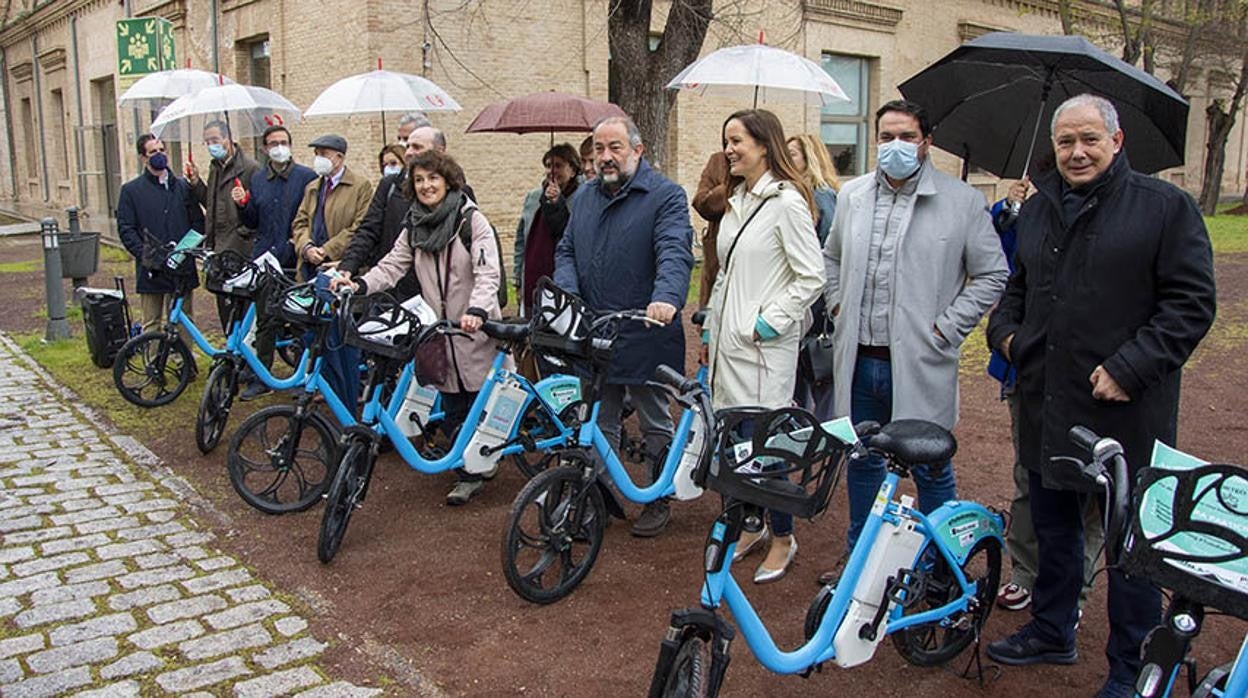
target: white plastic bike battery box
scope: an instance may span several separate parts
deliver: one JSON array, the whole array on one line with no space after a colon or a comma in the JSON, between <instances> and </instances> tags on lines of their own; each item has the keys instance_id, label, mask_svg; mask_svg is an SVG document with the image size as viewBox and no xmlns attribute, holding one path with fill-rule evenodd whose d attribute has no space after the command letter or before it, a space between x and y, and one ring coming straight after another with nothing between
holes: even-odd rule
<instances>
[{"instance_id":1,"label":"white plastic bike battery box","mask_svg":"<svg viewBox=\"0 0 1248 698\"><path fill-rule=\"evenodd\" d=\"M487 455L482 454L483 448L492 448L505 442L512 432L516 422L521 418L528 394L513 378L509 377L504 381L496 383L486 404L484 414L464 453L464 470L472 474L486 473L493 469L501 457L500 451Z\"/></svg>"},{"instance_id":2,"label":"white plastic bike battery box","mask_svg":"<svg viewBox=\"0 0 1248 698\"><path fill-rule=\"evenodd\" d=\"M675 494L676 499L683 501L697 499L704 490L693 482L693 472L700 461L705 440L705 426L698 406L688 408L694 410L695 414L685 446L674 478Z\"/></svg>"},{"instance_id":3,"label":"white plastic bike battery box","mask_svg":"<svg viewBox=\"0 0 1248 698\"><path fill-rule=\"evenodd\" d=\"M834 638L835 662L842 667L853 667L871 659L878 644L886 634L887 616L882 620L873 641L860 638L860 629L874 619L888 584L888 579L897 575L898 570L912 567L925 536L915 531L915 520L905 518L898 524L883 522L871 549L867 561L855 587L849 609ZM902 496L902 506L908 508L912 501L910 497Z\"/></svg>"},{"instance_id":4,"label":"white plastic bike battery box","mask_svg":"<svg viewBox=\"0 0 1248 698\"><path fill-rule=\"evenodd\" d=\"M427 425L437 396L437 390L429 386L421 386L414 379L410 385L396 418L396 422L400 429L407 438L411 438L422 435L422 425ZM412 415L417 416L416 420L412 419Z\"/></svg>"}]
</instances>

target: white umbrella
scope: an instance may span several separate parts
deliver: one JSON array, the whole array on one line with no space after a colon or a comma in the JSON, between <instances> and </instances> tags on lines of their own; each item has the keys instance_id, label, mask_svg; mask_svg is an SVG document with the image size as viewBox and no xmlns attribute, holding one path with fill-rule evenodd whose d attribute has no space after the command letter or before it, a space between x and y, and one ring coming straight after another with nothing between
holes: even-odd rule
<instances>
[{"instance_id":1,"label":"white umbrella","mask_svg":"<svg viewBox=\"0 0 1248 698\"><path fill-rule=\"evenodd\" d=\"M136 82L117 99L119 106L129 106L155 108L185 95L192 94L202 89L224 84L235 84L234 80L219 74L195 69L186 68L158 72L147 75Z\"/></svg>"},{"instance_id":2,"label":"white umbrella","mask_svg":"<svg viewBox=\"0 0 1248 698\"><path fill-rule=\"evenodd\" d=\"M415 75L382 70L378 60L378 70L343 78L321 92L304 114L308 117L365 113L382 115L384 140L384 112L435 111L458 111L462 108L448 93L431 81Z\"/></svg>"},{"instance_id":3,"label":"white umbrella","mask_svg":"<svg viewBox=\"0 0 1248 698\"><path fill-rule=\"evenodd\" d=\"M152 133L164 139L185 142L199 142L204 125L213 120L226 120L234 138L259 136L269 125L288 124L299 120L301 116L297 107L279 94L266 88L248 85L229 84L213 86L179 98L162 110L152 125Z\"/></svg>"},{"instance_id":4,"label":"white umbrella","mask_svg":"<svg viewBox=\"0 0 1248 698\"><path fill-rule=\"evenodd\" d=\"M740 95L752 92L755 106L760 98L781 101L795 101L824 106L849 99L837 82L815 62L793 53L759 43L729 47L715 51L689 65L665 86L669 89L691 90L700 93Z\"/></svg>"}]
</instances>

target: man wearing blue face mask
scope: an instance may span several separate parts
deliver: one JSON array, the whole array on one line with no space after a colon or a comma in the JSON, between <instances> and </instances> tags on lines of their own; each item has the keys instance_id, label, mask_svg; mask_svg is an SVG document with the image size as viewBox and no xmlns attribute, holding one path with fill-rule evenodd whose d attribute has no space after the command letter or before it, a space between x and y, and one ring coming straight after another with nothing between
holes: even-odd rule
<instances>
[{"instance_id":1,"label":"man wearing blue face mask","mask_svg":"<svg viewBox=\"0 0 1248 698\"><path fill-rule=\"evenodd\" d=\"M835 414L886 424L894 419L924 419L952 430L957 420L960 344L1003 291L1009 272L983 196L962 181L937 171L930 161L931 125L922 106L898 99L882 106L876 114L878 170L845 183L838 196L838 206L824 249L826 277L825 301L834 320ZM852 549L885 475L883 461L876 458L851 460L846 478L850 509L847 549ZM928 513L956 496L952 462L919 465L912 470L921 511Z\"/></svg>"},{"instance_id":2,"label":"man wearing blue face mask","mask_svg":"<svg viewBox=\"0 0 1248 698\"><path fill-rule=\"evenodd\" d=\"M232 198L232 190L242 183L249 183L256 172L260 171L260 165L250 158L233 142L228 125L223 121L215 120L207 123L203 130L203 140L212 159L206 184L199 176L198 171L193 164L188 167L188 179L196 199L205 210L205 246L218 252L230 250L239 254L245 259L250 259L255 230L241 220L238 207ZM234 297L219 294L216 298L218 313L223 330L228 333L231 315L236 305Z\"/></svg>"}]
</instances>

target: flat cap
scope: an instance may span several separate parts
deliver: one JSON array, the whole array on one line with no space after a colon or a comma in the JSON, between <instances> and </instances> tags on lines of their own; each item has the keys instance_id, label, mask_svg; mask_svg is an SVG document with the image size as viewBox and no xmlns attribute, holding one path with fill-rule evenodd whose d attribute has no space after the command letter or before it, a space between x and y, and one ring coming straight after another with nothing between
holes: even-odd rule
<instances>
[{"instance_id":1,"label":"flat cap","mask_svg":"<svg viewBox=\"0 0 1248 698\"><path fill-rule=\"evenodd\" d=\"M338 134L326 134L318 137L309 144L309 147L316 148L327 148L346 154L347 150L347 140Z\"/></svg>"}]
</instances>

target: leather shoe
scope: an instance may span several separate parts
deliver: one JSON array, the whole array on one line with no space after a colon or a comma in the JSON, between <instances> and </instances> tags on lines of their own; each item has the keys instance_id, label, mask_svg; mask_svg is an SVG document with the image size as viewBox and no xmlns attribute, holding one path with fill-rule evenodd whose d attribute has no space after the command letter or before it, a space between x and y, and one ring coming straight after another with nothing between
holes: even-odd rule
<instances>
[{"instance_id":1,"label":"leather shoe","mask_svg":"<svg viewBox=\"0 0 1248 698\"><path fill-rule=\"evenodd\" d=\"M1032 625L1028 624L1011 636L989 644L986 650L988 657L1003 664L1018 666L1046 663L1050 664L1067 665L1076 663L1078 655L1074 644L1068 646L1050 642L1038 637Z\"/></svg>"},{"instance_id":2,"label":"leather shoe","mask_svg":"<svg viewBox=\"0 0 1248 698\"><path fill-rule=\"evenodd\" d=\"M744 545L742 545L739 539L737 546L734 551L733 562L737 562L743 559L755 551L763 548L762 544L769 539L768 530L764 528L753 538Z\"/></svg>"},{"instance_id":3,"label":"leather shoe","mask_svg":"<svg viewBox=\"0 0 1248 698\"><path fill-rule=\"evenodd\" d=\"M795 556L797 549L796 539L790 536L787 554L783 565L777 569L769 569L765 567L766 562L761 563L754 573L753 581L757 584L763 584L777 581L785 576L788 568Z\"/></svg>"},{"instance_id":4,"label":"leather shoe","mask_svg":"<svg viewBox=\"0 0 1248 698\"><path fill-rule=\"evenodd\" d=\"M661 534L671 520L670 506L666 499L659 499L646 505L634 524L631 530L632 535L638 537L654 537Z\"/></svg>"}]
</instances>

